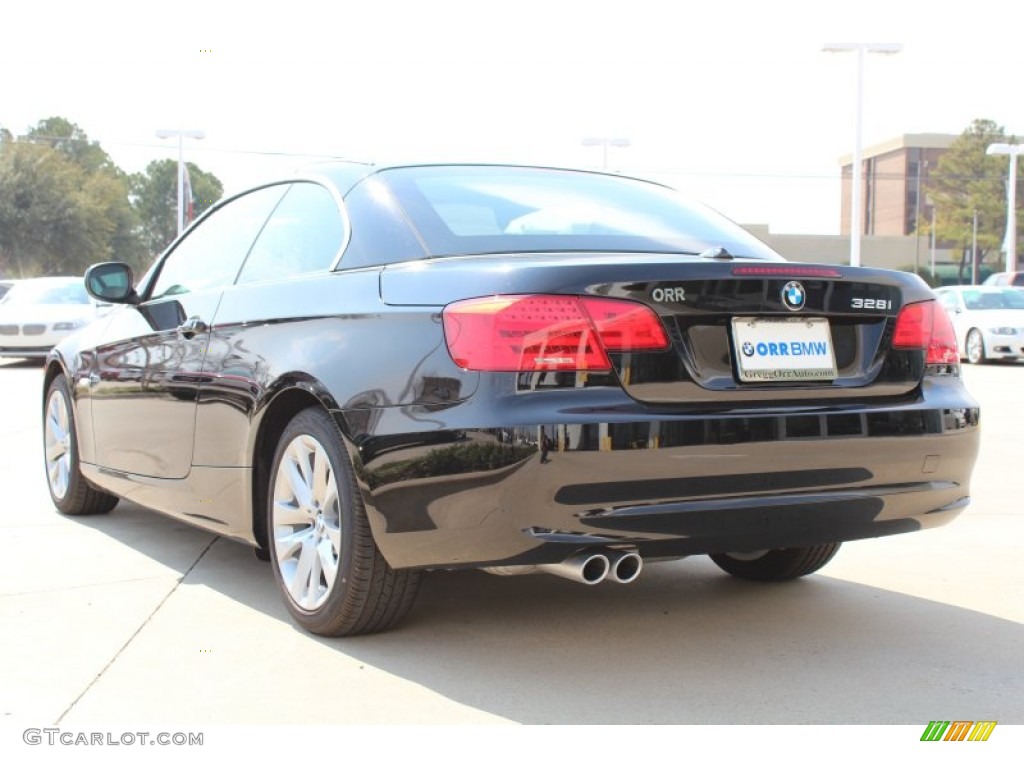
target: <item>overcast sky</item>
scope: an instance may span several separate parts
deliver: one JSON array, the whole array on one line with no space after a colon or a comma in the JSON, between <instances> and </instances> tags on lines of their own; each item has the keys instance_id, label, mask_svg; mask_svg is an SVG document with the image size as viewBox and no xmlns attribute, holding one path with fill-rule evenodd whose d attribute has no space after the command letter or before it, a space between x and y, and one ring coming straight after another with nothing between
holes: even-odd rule
<instances>
[{"instance_id":1,"label":"overcast sky","mask_svg":"<svg viewBox=\"0 0 1024 768\"><path fill-rule=\"evenodd\" d=\"M0 124L18 134L42 118L59 114L77 123L128 171L141 170L149 160L176 155L176 144L154 138L158 128L205 129L206 140L187 144L187 158L220 176L229 193L291 169L313 154L377 162L410 159L494 161L601 167L601 150L580 145L586 136L627 137L632 146L610 151L609 168L666 181L704 200L738 222L769 224L773 232L838 233L839 217L839 156L853 152L856 55L822 53L824 42L902 42L900 55L866 57L864 139L865 146L906 133L961 133L976 117L993 119L1010 133L1024 134L1020 13L1007 0L818 2L726 0L702 3L638 0L388 1L331 2L171 3L50 0L6 6L0 19Z\"/></svg>"}]
</instances>

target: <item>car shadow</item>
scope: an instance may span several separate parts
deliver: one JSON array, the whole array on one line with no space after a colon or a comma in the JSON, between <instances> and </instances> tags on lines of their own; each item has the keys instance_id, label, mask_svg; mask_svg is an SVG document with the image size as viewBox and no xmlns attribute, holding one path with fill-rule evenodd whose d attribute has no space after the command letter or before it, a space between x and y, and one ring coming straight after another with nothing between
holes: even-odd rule
<instances>
[{"instance_id":1,"label":"car shadow","mask_svg":"<svg viewBox=\"0 0 1024 768\"><path fill-rule=\"evenodd\" d=\"M517 723L726 724L766 723L925 724L931 719L968 717L1013 722L1024 721L1024 680L1019 662L1024 626L972 610L821 575L783 584L750 584L725 575L705 557L648 565L635 584L587 587L550 576L499 577L477 571L427 573L412 614L395 631L372 636L332 639L310 636L293 624L279 597L269 564L257 560L247 546L211 535L193 539L189 564L169 550L168 538L200 535L177 522L123 501L110 516L80 519L86 525L183 574L185 585L200 584L269 618L296 644L339 668L356 660L421 686L452 701ZM428 712L417 721L432 722Z\"/></svg>"}]
</instances>

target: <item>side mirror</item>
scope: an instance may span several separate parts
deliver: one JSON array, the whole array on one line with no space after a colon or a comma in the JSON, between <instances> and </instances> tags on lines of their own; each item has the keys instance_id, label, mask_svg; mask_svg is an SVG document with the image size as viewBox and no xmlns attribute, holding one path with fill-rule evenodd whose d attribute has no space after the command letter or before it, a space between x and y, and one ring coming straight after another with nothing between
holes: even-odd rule
<instances>
[{"instance_id":1,"label":"side mirror","mask_svg":"<svg viewBox=\"0 0 1024 768\"><path fill-rule=\"evenodd\" d=\"M123 262L106 262L93 265L87 269L84 280L87 292L94 298L101 302L110 303L138 303L138 297L134 289L134 282L131 268Z\"/></svg>"}]
</instances>

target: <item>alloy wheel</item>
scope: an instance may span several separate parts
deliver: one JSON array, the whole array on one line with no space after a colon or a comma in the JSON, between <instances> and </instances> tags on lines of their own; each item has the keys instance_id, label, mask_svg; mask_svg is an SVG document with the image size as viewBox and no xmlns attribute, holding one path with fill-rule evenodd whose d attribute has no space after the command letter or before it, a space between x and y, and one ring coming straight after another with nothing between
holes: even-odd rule
<instances>
[{"instance_id":1,"label":"alloy wheel","mask_svg":"<svg viewBox=\"0 0 1024 768\"><path fill-rule=\"evenodd\" d=\"M63 499L68 492L71 470L71 459L70 420L67 401L63 393L58 388L51 392L47 405L44 430L46 469L50 489L55 499Z\"/></svg>"},{"instance_id":2,"label":"alloy wheel","mask_svg":"<svg viewBox=\"0 0 1024 768\"><path fill-rule=\"evenodd\" d=\"M980 333L976 330L972 330L968 335L967 342L967 353L969 362L973 364L977 364L983 361L985 357L984 346L984 342Z\"/></svg>"},{"instance_id":3,"label":"alloy wheel","mask_svg":"<svg viewBox=\"0 0 1024 768\"><path fill-rule=\"evenodd\" d=\"M303 611L314 611L323 605L330 595L338 574L342 539L340 505L335 472L324 446L309 434L294 437L282 453L276 473L271 514L276 565L289 598Z\"/></svg>"}]
</instances>

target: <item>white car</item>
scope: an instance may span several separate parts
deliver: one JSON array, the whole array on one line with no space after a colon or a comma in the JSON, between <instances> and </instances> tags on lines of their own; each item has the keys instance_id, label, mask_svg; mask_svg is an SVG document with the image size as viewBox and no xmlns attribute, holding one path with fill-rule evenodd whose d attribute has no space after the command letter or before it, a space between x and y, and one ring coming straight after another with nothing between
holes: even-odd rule
<instances>
[{"instance_id":1,"label":"white car","mask_svg":"<svg viewBox=\"0 0 1024 768\"><path fill-rule=\"evenodd\" d=\"M984 281L983 285L1006 286L1016 286L1020 287L1024 286L1024 272L1017 271L1013 272L1001 272L992 274Z\"/></svg>"},{"instance_id":2,"label":"white car","mask_svg":"<svg viewBox=\"0 0 1024 768\"><path fill-rule=\"evenodd\" d=\"M975 364L994 359L1024 359L1024 288L986 286L953 286L936 289L936 293L947 311L955 329L960 356Z\"/></svg>"},{"instance_id":3,"label":"white car","mask_svg":"<svg viewBox=\"0 0 1024 768\"><path fill-rule=\"evenodd\" d=\"M22 280L15 283L0 301L0 357L45 357L49 350L70 333L92 321L109 308L100 306L87 294L81 277L47 277Z\"/></svg>"}]
</instances>

